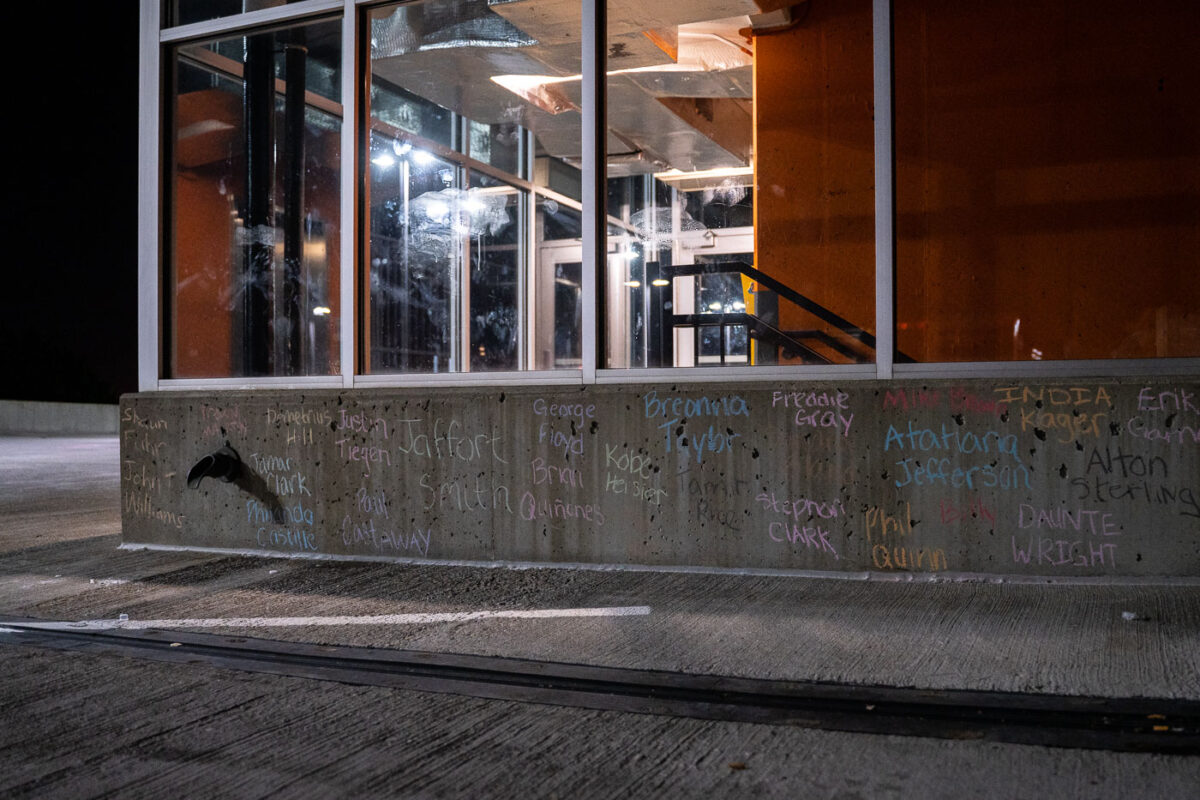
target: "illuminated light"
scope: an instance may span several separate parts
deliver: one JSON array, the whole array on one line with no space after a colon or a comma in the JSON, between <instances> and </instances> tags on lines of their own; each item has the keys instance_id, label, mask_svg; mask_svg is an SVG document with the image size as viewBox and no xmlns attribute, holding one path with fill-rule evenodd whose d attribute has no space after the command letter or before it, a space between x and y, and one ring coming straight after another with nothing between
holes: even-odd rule
<instances>
[{"instance_id":1,"label":"illuminated light","mask_svg":"<svg viewBox=\"0 0 1200 800\"><path fill-rule=\"evenodd\" d=\"M394 156L388 153L383 153L370 160L374 164L383 168L387 168L392 166L397 162Z\"/></svg>"},{"instance_id":2,"label":"illuminated light","mask_svg":"<svg viewBox=\"0 0 1200 800\"><path fill-rule=\"evenodd\" d=\"M431 164L435 161L435 157L426 151L422 150L412 150L412 157L414 162L422 166Z\"/></svg>"},{"instance_id":3,"label":"illuminated light","mask_svg":"<svg viewBox=\"0 0 1200 800\"><path fill-rule=\"evenodd\" d=\"M579 108L557 84L582 80L580 75L566 77L542 75L496 75L489 78L495 83L547 113L554 115L569 111L579 111Z\"/></svg>"},{"instance_id":4,"label":"illuminated light","mask_svg":"<svg viewBox=\"0 0 1200 800\"><path fill-rule=\"evenodd\" d=\"M331 309L328 307L322 306L318 306L313 309L313 314L316 316L325 316L331 314Z\"/></svg>"},{"instance_id":5,"label":"illuminated light","mask_svg":"<svg viewBox=\"0 0 1200 800\"><path fill-rule=\"evenodd\" d=\"M660 278L652 281L651 284L653 286L660 287L669 286L671 282L668 279Z\"/></svg>"},{"instance_id":6,"label":"illuminated light","mask_svg":"<svg viewBox=\"0 0 1200 800\"><path fill-rule=\"evenodd\" d=\"M448 205L441 201L430 201L425 208L425 214L430 220L439 221L444 220L448 215L450 210Z\"/></svg>"},{"instance_id":7,"label":"illuminated light","mask_svg":"<svg viewBox=\"0 0 1200 800\"><path fill-rule=\"evenodd\" d=\"M1015 321L1013 328L1013 336L1018 336L1020 328L1021 321L1018 317Z\"/></svg>"},{"instance_id":8,"label":"illuminated light","mask_svg":"<svg viewBox=\"0 0 1200 800\"><path fill-rule=\"evenodd\" d=\"M624 281L624 285L631 288L637 288L641 286L641 282L637 280Z\"/></svg>"},{"instance_id":9,"label":"illuminated light","mask_svg":"<svg viewBox=\"0 0 1200 800\"><path fill-rule=\"evenodd\" d=\"M746 167L734 167L718 168L706 170L684 171L673 169L658 173L654 173L654 178L667 183L695 180L705 180L719 178L753 176L753 166Z\"/></svg>"},{"instance_id":10,"label":"illuminated light","mask_svg":"<svg viewBox=\"0 0 1200 800\"><path fill-rule=\"evenodd\" d=\"M744 302L738 301L733 304L733 308L736 310L744 310L746 306Z\"/></svg>"},{"instance_id":11,"label":"illuminated light","mask_svg":"<svg viewBox=\"0 0 1200 800\"><path fill-rule=\"evenodd\" d=\"M482 201L474 197L470 197L463 203L463 207L470 212L479 212L484 210L486 206Z\"/></svg>"},{"instance_id":12,"label":"illuminated light","mask_svg":"<svg viewBox=\"0 0 1200 800\"><path fill-rule=\"evenodd\" d=\"M403 156L412 150L412 145L408 142L402 142L397 140L392 143L393 150L397 156Z\"/></svg>"},{"instance_id":13,"label":"illuminated light","mask_svg":"<svg viewBox=\"0 0 1200 800\"><path fill-rule=\"evenodd\" d=\"M722 310L722 304L719 302L714 302L709 304L709 309L716 311Z\"/></svg>"},{"instance_id":14,"label":"illuminated light","mask_svg":"<svg viewBox=\"0 0 1200 800\"><path fill-rule=\"evenodd\" d=\"M1033 348L1031 354L1032 360L1042 360L1043 352L1036 348Z\"/></svg>"}]
</instances>

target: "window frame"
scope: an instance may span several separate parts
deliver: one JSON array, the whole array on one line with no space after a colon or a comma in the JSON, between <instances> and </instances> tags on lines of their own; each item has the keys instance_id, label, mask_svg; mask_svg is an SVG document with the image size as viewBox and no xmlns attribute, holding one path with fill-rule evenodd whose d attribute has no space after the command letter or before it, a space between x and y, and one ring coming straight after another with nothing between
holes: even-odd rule
<instances>
[{"instance_id":1,"label":"window frame","mask_svg":"<svg viewBox=\"0 0 1200 800\"><path fill-rule=\"evenodd\" d=\"M358 371L361 338L358 327L363 272L358 263L363 238L360 177L365 167L358 109L358 91L365 77L359 49L364 10L380 0L308 0L188 25L164 27L163 0L140 0L139 136L138 201L138 388L141 392L276 389L436 387L452 386L645 384L664 381L690 384L838 380L1160 376L1200 374L1200 357L1096 360L895 363L895 211L896 207L892 14L893 0L872 0L875 193L875 318L877 347L875 363L819 366L740 366L669 368L604 368L598 363L600 323L599 282L607 240L604 167L606 160L606 0L582 0L582 178L583 182L582 363L580 369L488 372L363 374ZM163 378L163 345L165 330L162 265L165 230L163 152L170 131L166 117L164 55L171 47L190 40L229 34L269 24L291 23L340 13L342 40L342 109L340 194L340 375L268 378Z\"/></svg>"}]
</instances>

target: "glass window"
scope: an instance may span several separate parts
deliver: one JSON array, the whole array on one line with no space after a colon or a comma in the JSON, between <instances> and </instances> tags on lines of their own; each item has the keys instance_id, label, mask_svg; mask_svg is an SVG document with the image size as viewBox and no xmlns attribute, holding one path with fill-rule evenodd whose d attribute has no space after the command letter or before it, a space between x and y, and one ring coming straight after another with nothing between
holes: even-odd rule
<instances>
[{"instance_id":1,"label":"glass window","mask_svg":"<svg viewBox=\"0 0 1200 800\"><path fill-rule=\"evenodd\" d=\"M166 26L175 26L207 21L270 8L280 7L300 0L163 0L163 16Z\"/></svg>"},{"instance_id":2,"label":"glass window","mask_svg":"<svg viewBox=\"0 0 1200 800\"><path fill-rule=\"evenodd\" d=\"M1200 64L1196 56L1200 17L1194 3L1153 0L1135 4L1105 0L1086 3L1052 0L1015 4L958 3L947 0L907 0L895 6L897 201L897 341L900 356L922 361L1003 361L1200 356Z\"/></svg>"},{"instance_id":3,"label":"glass window","mask_svg":"<svg viewBox=\"0 0 1200 800\"><path fill-rule=\"evenodd\" d=\"M168 232L164 300L169 321L165 337L165 376L175 378L319 375L339 373L338 325L340 192L340 21L331 20L174 47L168 60L171 89L166 228Z\"/></svg>"},{"instance_id":4,"label":"glass window","mask_svg":"<svg viewBox=\"0 0 1200 800\"><path fill-rule=\"evenodd\" d=\"M581 359L580 123L580 14L578 4L538 5L529 0L493 4L483 0L427 0L367 10L370 86L363 104L369 164L365 195L368 230L364 258L366 310L364 372L471 372L580 367Z\"/></svg>"},{"instance_id":5,"label":"glass window","mask_svg":"<svg viewBox=\"0 0 1200 800\"><path fill-rule=\"evenodd\" d=\"M715 0L670 4L633 13L615 0L608 5L608 253L603 287L606 318L602 362L609 367L865 363L874 361L874 202L872 20L870 0L801 4L764 14L754 0Z\"/></svg>"}]
</instances>

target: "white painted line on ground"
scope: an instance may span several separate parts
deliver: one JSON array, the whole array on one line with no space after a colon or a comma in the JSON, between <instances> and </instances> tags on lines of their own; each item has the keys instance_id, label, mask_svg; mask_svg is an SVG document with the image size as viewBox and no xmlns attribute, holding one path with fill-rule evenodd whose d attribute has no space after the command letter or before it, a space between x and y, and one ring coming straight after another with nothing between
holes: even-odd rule
<instances>
[{"instance_id":1,"label":"white painted line on ground","mask_svg":"<svg viewBox=\"0 0 1200 800\"><path fill-rule=\"evenodd\" d=\"M145 629L294 627L298 626L393 625L441 623L503 618L534 619L589 617L645 616L651 612L648 606L577 608L525 610L504 610L352 616L206 618L162 619L150 620L116 619L87 620L74 622L55 622L19 623L21 628L44 630L141 630Z\"/></svg>"}]
</instances>

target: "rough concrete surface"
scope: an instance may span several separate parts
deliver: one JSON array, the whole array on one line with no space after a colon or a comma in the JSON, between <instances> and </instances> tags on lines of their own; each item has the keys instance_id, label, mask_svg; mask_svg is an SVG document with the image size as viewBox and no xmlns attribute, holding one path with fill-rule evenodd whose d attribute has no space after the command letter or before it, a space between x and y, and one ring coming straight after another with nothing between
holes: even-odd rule
<instances>
[{"instance_id":1,"label":"rough concrete surface","mask_svg":"<svg viewBox=\"0 0 1200 800\"><path fill-rule=\"evenodd\" d=\"M341 563L118 549L117 449L114 440L0 439L0 613L54 619L320 616L647 605L646 616L557 619L498 619L405 625L206 628L253 637L457 652L751 677L837 680L868 684L1200 699L1200 591L1195 586L873 582L754 576ZM6 681L0 707L0 793L9 796L314 796L675 796L1186 797L1200 782L1200 759L851 734L552 707L364 687L14 646L0 641Z\"/></svg>"},{"instance_id":2,"label":"rough concrete surface","mask_svg":"<svg viewBox=\"0 0 1200 800\"><path fill-rule=\"evenodd\" d=\"M124 396L121 411L123 525L125 542L333 556L699 567L881 575L982 574L995 576L1200 578L1200 385L1176 379L1129 378L1120 380L1042 381L933 380L687 385L526 386L238 392L157 392Z\"/></svg>"},{"instance_id":3,"label":"rough concrete surface","mask_svg":"<svg viewBox=\"0 0 1200 800\"><path fill-rule=\"evenodd\" d=\"M93 797L154 798L175 795L212 798L450 797L645 798L685 797L960 798L1188 797L1200 780L1200 759L824 732L779 726L727 723L524 704L334 684L76 654L49 654L32 648L0 647L0 663L9 678L0 711L6 724L0 730L0 793L12 798Z\"/></svg>"}]
</instances>

